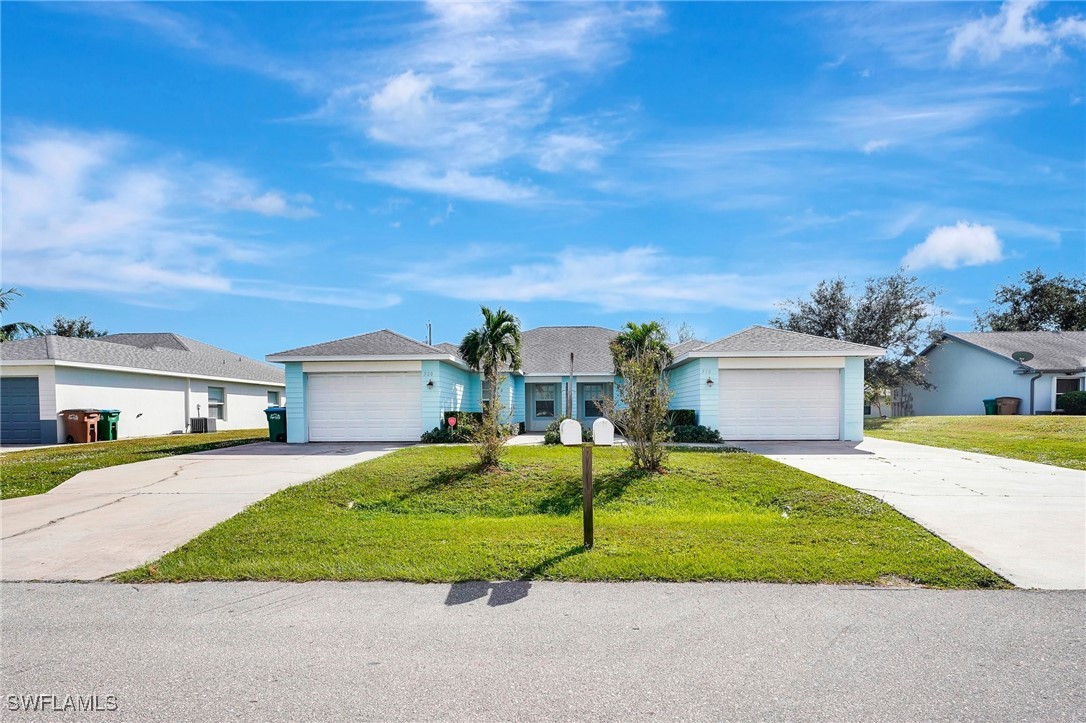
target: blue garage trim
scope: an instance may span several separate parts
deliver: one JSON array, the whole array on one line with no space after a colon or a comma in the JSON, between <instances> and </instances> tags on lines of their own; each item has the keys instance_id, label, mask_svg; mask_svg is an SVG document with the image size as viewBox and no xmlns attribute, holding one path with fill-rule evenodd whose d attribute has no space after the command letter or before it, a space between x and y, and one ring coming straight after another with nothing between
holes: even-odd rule
<instances>
[{"instance_id":1,"label":"blue garage trim","mask_svg":"<svg viewBox=\"0 0 1086 723\"><path fill-rule=\"evenodd\" d=\"M306 396L306 376L303 371L301 362L286 362L285 367L287 410L287 443L308 443L308 426L306 416L307 403Z\"/></svg>"}]
</instances>

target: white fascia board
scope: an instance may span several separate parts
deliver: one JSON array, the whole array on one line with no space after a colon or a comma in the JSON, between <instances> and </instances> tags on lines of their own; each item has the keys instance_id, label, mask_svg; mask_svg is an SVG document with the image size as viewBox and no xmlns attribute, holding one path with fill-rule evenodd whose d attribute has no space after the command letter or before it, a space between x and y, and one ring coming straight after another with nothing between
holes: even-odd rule
<instances>
[{"instance_id":1,"label":"white fascia board","mask_svg":"<svg viewBox=\"0 0 1086 723\"><path fill-rule=\"evenodd\" d=\"M863 352L849 351L795 351L783 352L779 351L771 352L706 352L694 351L683 355L674 361L671 366L676 366L695 358L749 358L753 357L776 358L821 357L858 357L873 358L883 355L886 350L873 347L869 347L870 351Z\"/></svg>"},{"instance_id":2,"label":"white fascia board","mask_svg":"<svg viewBox=\"0 0 1086 723\"><path fill-rule=\"evenodd\" d=\"M439 361L453 364L464 369L469 369L468 365L461 360L451 355L370 355L301 356L267 355L265 361L275 363L300 362L352 362L357 361L361 362L372 361Z\"/></svg>"},{"instance_id":3,"label":"white fascia board","mask_svg":"<svg viewBox=\"0 0 1086 723\"><path fill-rule=\"evenodd\" d=\"M44 360L38 361L20 360L16 361L4 362L3 365L31 366L52 365L59 367L77 368L154 376L226 382L259 386L269 386L285 388L285 382L263 381L248 379L205 375L158 370L87 363L62 360Z\"/></svg>"}]
</instances>

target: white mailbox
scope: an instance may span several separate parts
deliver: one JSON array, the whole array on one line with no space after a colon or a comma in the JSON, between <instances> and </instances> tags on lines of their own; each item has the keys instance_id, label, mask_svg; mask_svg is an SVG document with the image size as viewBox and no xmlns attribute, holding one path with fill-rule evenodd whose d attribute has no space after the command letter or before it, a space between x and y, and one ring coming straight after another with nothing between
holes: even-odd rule
<instances>
[{"instance_id":1,"label":"white mailbox","mask_svg":"<svg viewBox=\"0 0 1086 723\"><path fill-rule=\"evenodd\" d=\"M578 446L583 443L581 423L573 419L565 419L560 424L559 428L561 444L569 446Z\"/></svg>"},{"instance_id":2,"label":"white mailbox","mask_svg":"<svg viewBox=\"0 0 1086 723\"><path fill-rule=\"evenodd\" d=\"M612 422L604 418L599 418L592 424L593 442L596 446L613 446L614 442L614 426Z\"/></svg>"}]
</instances>

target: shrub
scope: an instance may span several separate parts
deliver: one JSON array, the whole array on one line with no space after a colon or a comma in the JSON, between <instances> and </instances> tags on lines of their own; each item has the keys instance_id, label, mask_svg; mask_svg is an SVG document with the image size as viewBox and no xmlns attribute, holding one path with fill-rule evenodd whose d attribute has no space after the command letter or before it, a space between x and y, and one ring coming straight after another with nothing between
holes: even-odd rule
<instances>
[{"instance_id":1,"label":"shrub","mask_svg":"<svg viewBox=\"0 0 1086 723\"><path fill-rule=\"evenodd\" d=\"M561 444L559 426L567 417L563 417L549 424L544 433L544 445L557 445ZM593 442L591 429L586 428L582 425L582 442Z\"/></svg>"},{"instance_id":2,"label":"shrub","mask_svg":"<svg viewBox=\"0 0 1086 723\"><path fill-rule=\"evenodd\" d=\"M482 423L483 417L482 412L456 411L447 411L442 414L442 426L447 427L449 418L454 416L457 420L457 426L463 425L472 426Z\"/></svg>"},{"instance_id":3,"label":"shrub","mask_svg":"<svg viewBox=\"0 0 1086 723\"><path fill-rule=\"evenodd\" d=\"M435 428L421 435L420 441L427 444L438 444L465 443L470 441L471 429L470 425L461 426L459 423L454 427L444 426Z\"/></svg>"},{"instance_id":4,"label":"shrub","mask_svg":"<svg viewBox=\"0 0 1086 723\"><path fill-rule=\"evenodd\" d=\"M672 427L673 441L685 443L722 443L723 441L718 431L712 428L701 425L677 425Z\"/></svg>"},{"instance_id":5,"label":"shrub","mask_svg":"<svg viewBox=\"0 0 1086 723\"><path fill-rule=\"evenodd\" d=\"M667 411L667 424L672 427L687 426L693 426L697 425L697 418L695 410L687 409L673 409Z\"/></svg>"},{"instance_id":6,"label":"shrub","mask_svg":"<svg viewBox=\"0 0 1086 723\"><path fill-rule=\"evenodd\" d=\"M1086 415L1086 391L1071 391L1061 394L1057 401L1056 405L1057 409L1062 409L1066 414L1075 415Z\"/></svg>"}]
</instances>

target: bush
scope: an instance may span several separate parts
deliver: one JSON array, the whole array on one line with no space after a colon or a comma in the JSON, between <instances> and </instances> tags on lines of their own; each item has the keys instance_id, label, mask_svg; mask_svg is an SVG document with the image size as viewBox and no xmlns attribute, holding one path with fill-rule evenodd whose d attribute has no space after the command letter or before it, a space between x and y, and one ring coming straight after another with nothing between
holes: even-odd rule
<instances>
[{"instance_id":1,"label":"bush","mask_svg":"<svg viewBox=\"0 0 1086 723\"><path fill-rule=\"evenodd\" d=\"M544 433L544 445L557 445L561 444L559 425L568 417L563 417L549 424ZM591 429L585 428L582 424L582 442L593 442Z\"/></svg>"},{"instance_id":2,"label":"bush","mask_svg":"<svg viewBox=\"0 0 1086 723\"><path fill-rule=\"evenodd\" d=\"M690 426L697 426L697 416L695 410L687 409L673 409L667 411L667 423L669 427Z\"/></svg>"},{"instance_id":3,"label":"bush","mask_svg":"<svg viewBox=\"0 0 1086 723\"><path fill-rule=\"evenodd\" d=\"M429 431L422 434L420 440L422 443L431 444L465 443L470 441L471 426L461 426L458 422L458 425L454 427L445 426L441 427L436 427Z\"/></svg>"},{"instance_id":4,"label":"bush","mask_svg":"<svg viewBox=\"0 0 1086 723\"><path fill-rule=\"evenodd\" d=\"M1056 405L1057 409L1062 409L1066 414L1073 415L1086 415L1086 391L1072 391L1061 394L1057 401Z\"/></svg>"},{"instance_id":5,"label":"bush","mask_svg":"<svg viewBox=\"0 0 1086 723\"><path fill-rule=\"evenodd\" d=\"M723 441L718 431L712 428L701 425L677 425L672 427L672 433L673 437L672 441L684 443L722 443Z\"/></svg>"},{"instance_id":6,"label":"bush","mask_svg":"<svg viewBox=\"0 0 1086 723\"><path fill-rule=\"evenodd\" d=\"M482 423L483 417L482 412L456 411L447 411L442 414L442 427L447 427L449 418L454 416L457 420L457 426L464 425L468 427Z\"/></svg>"}]
</instances>

